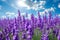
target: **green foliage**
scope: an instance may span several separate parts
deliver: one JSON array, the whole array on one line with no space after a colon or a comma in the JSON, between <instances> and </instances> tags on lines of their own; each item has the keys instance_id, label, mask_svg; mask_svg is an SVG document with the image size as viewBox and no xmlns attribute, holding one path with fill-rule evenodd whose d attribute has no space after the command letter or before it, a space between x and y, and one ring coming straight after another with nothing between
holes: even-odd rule
<instances>
[{"instance_id":1,"label":"green foliage","mask_svg":"<svg viewBox=\"0 0 60 40\"><path fill-rule=\"evenodd\" d=\"M41 34L40 30L36 29L35 28L34 33L32 40L40 40L41 38Z\"/></svg>"},{"instance_id":2,"label":"green foliage","mask_svg":"<svg viewBox=\"0 0 60 40\"><path fill-rule=\"evenodd\" d=\"M57 37L55 35L54 36L52 32L50 35L49 33L49 40L57 40Z\"/></svg>"},{"instance_id":3,"label":"green foliage","mask_svg":"<svg viewBox=\"0 0 60 40\"><path fill-rule=\"evenodd\" d=\"M40 30L36 29L35 28L34 33L32 40L41 40L41 36L42 34ZM48 37L49 37L49 40L57 40L56 34L55 36L52 32L51 32Z\"/></svg>"}]
</instances>

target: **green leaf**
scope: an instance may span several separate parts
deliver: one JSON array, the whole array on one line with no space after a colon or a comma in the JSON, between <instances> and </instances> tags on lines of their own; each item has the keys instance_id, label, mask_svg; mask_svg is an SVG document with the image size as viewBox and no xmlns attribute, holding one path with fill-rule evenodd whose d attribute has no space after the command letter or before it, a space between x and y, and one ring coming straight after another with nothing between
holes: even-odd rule
<instances>
[{"instance_id":1,"label":"green leaf","mask_svg":"<svg viewBox=\"0 0 60 40\"><path fill-rule=\"evenodd\" d=\"M40 40L41 36L41 34L40 30L36 29L35 28L34 33L32 40Z\"/></svg>"}]
</instances>

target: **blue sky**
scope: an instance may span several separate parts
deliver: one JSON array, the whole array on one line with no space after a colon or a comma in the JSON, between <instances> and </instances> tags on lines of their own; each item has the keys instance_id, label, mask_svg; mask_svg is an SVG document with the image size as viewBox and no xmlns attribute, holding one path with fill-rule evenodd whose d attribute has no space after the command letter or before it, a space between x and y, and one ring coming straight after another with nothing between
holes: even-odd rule
<instances>
[{"instance_id":1,"label":"blue sky","mask_svg":"<svg viewBox=\"0 0 60 40\"><path fill-rule=\"evenodd\" d=\"M18 10L20 10L21 14L21 15L25 15L27 12L29 16L29 18L32 13L36 16L38 15L36 15L38 11L39 11L41 15L44 15L44 12L47 12L47 14L50 10L52 13L52 15L58 14L56 15L60 16L60 0L0 0L0 18L4 18L11 17L9 18L17 17Z\"/></svg>"}]
</instances>

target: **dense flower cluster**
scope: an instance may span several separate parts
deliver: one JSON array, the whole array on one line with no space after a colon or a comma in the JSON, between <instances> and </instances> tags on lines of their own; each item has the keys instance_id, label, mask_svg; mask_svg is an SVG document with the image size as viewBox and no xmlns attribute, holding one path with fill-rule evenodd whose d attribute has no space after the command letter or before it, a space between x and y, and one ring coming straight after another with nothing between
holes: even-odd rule
<instances>
[{"instance_id":1,"label":"dense flower cluster","mask_svg":"<svg viewBox=\"0 0 60 40\"><path fill-rule=\"evenodd\" d=\"M27 19L23 16L20 15L20 11L18 11L18 17L13 19L8 19L10 18L6 19L2 19L2 21L0 18L0 40L50 40L51 36L50 38L51 34L53 37L52 38L51 40L60 40L60 18L57 16L56 15L53 19L51 12L49 12L49 16L48 17L45 15L44 14L43 19L40 15L38 11L38 17L36 18L32 13L31 15L31 19ZM56 39L54 39L54 37L58 38ZM35 38L35 36L36 36L36 37ZM54 36L53 36L53 35L54 35Z\"/></svg>"}]
</instances>

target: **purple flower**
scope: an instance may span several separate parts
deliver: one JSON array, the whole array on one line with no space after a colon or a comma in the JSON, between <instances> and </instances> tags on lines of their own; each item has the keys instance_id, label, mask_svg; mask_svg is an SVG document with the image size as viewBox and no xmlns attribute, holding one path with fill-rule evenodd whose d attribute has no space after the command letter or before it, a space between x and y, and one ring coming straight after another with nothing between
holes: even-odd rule
<instances>
[{"instance_id":1,"label":"purple flower","mask_svg":"<svg viewBox=\"0 0 60 40\"><path fill-rule=\"evenodd\" d=\"M22 38L25 39L26 39L26 33L22 33Z\"/></svg>"},{"instance_id":2,"label":"purple flower","mask_svg":"<svg viewBox=\"0 0 60 40\"><path fill-rule=\"evenodd\" d=\"M49 40L48 35L44 34L42 34L42 36L41 40Z\"/></svg>"}]
</instances>

